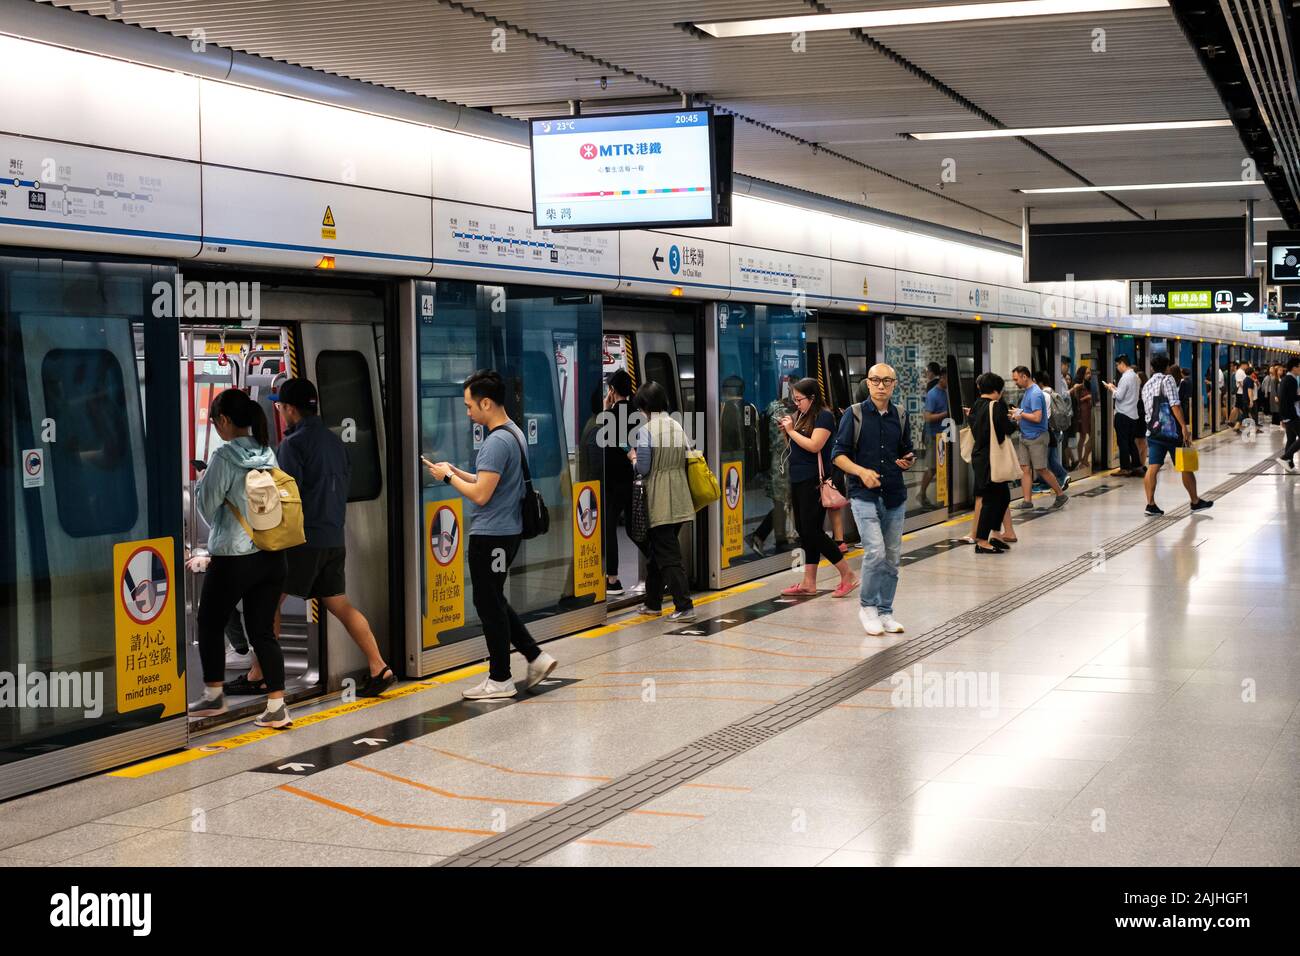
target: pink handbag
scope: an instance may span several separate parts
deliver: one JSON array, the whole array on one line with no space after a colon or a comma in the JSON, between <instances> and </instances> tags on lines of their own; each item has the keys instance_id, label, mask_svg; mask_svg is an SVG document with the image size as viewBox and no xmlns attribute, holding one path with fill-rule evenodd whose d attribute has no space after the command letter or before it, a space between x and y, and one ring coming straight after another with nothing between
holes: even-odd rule
<instances>
[{"instance_id":1,"label":"pink handbag","mask_svg":"<svg viewBox=\"0 0 1300 956\"><path fill-rule=\"evenodd\" d=\"M824 476L822 455L820 450L817 455L819 470L820 503L826 510L835 510L845 507L848 503L846 498L840 493L831 480Z\"/></svg>"}]
</instances>

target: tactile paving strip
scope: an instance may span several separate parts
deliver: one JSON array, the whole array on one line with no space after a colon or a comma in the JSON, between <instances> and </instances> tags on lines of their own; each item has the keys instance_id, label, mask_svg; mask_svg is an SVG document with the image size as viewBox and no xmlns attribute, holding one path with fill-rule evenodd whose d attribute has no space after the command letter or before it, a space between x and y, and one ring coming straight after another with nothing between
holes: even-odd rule
<instances>
[{"instance_id":1,"label":"tactile paving strip","mask_svg":"<svg viewBox=\"0 0 1300 956\"><path fill-rule=\"evenodd\" d=\"M481 842L436 865L445 867L525 865L589 833L722 763L835 706L957 640L993 622L1094 567L1100 559L1112 558L1191 514L1186 504L1117 537L1040 577L1035 583L1001 594L904 643L882 651L836 675L812 685L734 723L714 731L627 774L534 817L496 837ZM1202 497L1217 500L1271 468L1276 459L1268 457L1249 470L1216 486Z\"/></svg>"}]
</instances>

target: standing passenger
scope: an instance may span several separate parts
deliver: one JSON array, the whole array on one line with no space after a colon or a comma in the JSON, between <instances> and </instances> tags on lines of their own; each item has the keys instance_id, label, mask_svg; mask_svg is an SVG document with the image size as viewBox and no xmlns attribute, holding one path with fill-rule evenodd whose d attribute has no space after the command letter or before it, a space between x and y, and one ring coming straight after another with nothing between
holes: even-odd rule
<instances>
[{"instance_id":1,"label":"standing passenger","mask_svg":"<svg viewBox=\"0 0 1300 956\"><path fill-rule=\"evenodd\" d=\"M1092 472L1092 445L1094 397L1090 385L1092 372L1090 366L1082 365L1077 369L1073 386L1070 391L1076 413L1075 418L1077 422L1077 464Z\"/></svg>"},{"instance_id":2,"label":"standing passenger","mask_svg":"<svg viewBox=\"0 0 1300 956\"><path fill-rule=\"evenodd\" d=\"M804 562L803 582L784 589L782 594L816 593L816 579L820 558L824 557L840 574L840 583L831 594L834 599L844 597L860 583L852 575L846 560L824 530L826 512L821 503L822 482L831 472L831 437L835 424L833 414L823 405L816 379L804 378L794 384L792 392L797 417L784 416L778 423L789 442L789 469L790 497Z\"/></svg>"},{"instance_id":3,"label":"standing passenger","mask_svg":"<svg viewBox=\"0 0 1300 956\"><path fill-rule=\"evenodd\" d=\"M525 690L543 681L557 667L556 659L539 648L506 597L505 589L509 568L518 553L523 531L521 503L525 493L523 469L525 437L505 412L506 386L496 370L478 370L465 380L463 398L469 419L487 432L475 458L476 472L466 472L447 462L425 464L431 476L446 483L473 504L467 555L475 610L479 614L490 656L489 673L480 684L463 692L462 697L478 700L510 698L518 692L511 675L510 650L512 644L528 662Z\"/></svg>"},{"instance_id":4,"label":"standing passenger","mask_svg":"<svg viewBox=\"0 0 1300 956\"><path fill-rule=\"evenodd\" d=\"M973 493L980 502L977 524L973 532L976 554L996 554L1009 550L1011 546L992 536L993 531L1002 526L1005 516L1009 514L1010 490L1007 482L991 480L991 453L993 444L1009 441L1017 426L1009 417L1006 404L1001 398L1005 383L1001 377L993 373L984 373L977 379L976 386L979 396L970 410L969 421L974 444L971 461L974 477Z\"/></svg>"},{"instance_id":5,"label":"standing passenger","mask_svg":"<svg viewBox=\"0 0 1300 956\"><path fill-rule=\"evenodd\" d=\"M930 483L937 475L938 451L945 434L944 421L950 416L949 405L947 371L936 362L930 362L926 371L932 376L924 397L924 407L925 469L922 474L919 495L919 505L922 510L932 510L940 506L928 500L927 491Z\"/></svg>"},{"instance_id":6,"label":"standing passenger","mask_svg":"<svg viewBox=\"0 0 1300 956\"><path fill-rule=\"evenodd\" d=\"M1032 509L1032 482L1035 472L1056 495L1053 507L1058 508L1064 505L1068 497L1048 467L1049 437L1047 433L1049 413L1047 401L1041 389L1035 382L1028 368L1018 365L1012 372L1016 385L1024 391L1019 408L1012 412L1013 420L1018 424L1021 434L1019 456L1022 472L1021 483L1023 502L1015 507L1019 510Z\"/></svg>"},{"instance_id":7,"label":"standing passenger","mask_svg":"<svg viewBox=\"0 0 1300 956\"><path fill-rule=\"evenodd\" d=\"M1286 444L1279 460L1290 473L1296 473L1294 458L1296 452L1300 450L1300 358L1294 357L1288 360L1285 373L1279 386L1280 417L1286 432Z\"/></svg>"},{"instance_id":8,"label":"standing passenger","mask_svg":"<svg viewBox=\"0 0 1300 956\"><path fill-rule=\"evenodd\" d=\"M366 618L347 599L345 575L346 552L344 529L352 468L343 441L320 419L318 392L313 383L303 378L287 380L278 392L277 405L289 429L279 448L280 467L297 480L303 504L306 543L286 552L288 571L284 593L307 599L316 598L341 623L368 661L367 678L357 692L361 697L376 697L395 682L395 675L385 662Z\"/></svg>"},{"instance_id":9,"label":"standing passenger","mask_svg":"<svg viewBox=\"0 0 1300 956\"><path fill-rule=\"evenodd\" d=\"M1166 457L1176 458L1176 449L1192 445L1192 437L1183 412L1177 386L1172 376L1166 374L1169 364L1169 357L1162 353L1152 357L1151 364L1154 373L1144 387L1143 397L1148 416L1148 440L1149 453L1147 474L1144 482L1147 500L1145 512L1148 516L1159 516L1164 513L1155 503L1155 493L1159 471ZM1190 499L1192 512L1212 508L1213 502L1199 497L1194 472L1182 472L1182 481Z\"/></svg>"},{"instance_id":10,"label":"standing passenger","mask_svg":"<svg viewBox=\"0 0 1300 956\"><path fill-rule=\"evenodd\" d=\"M197 617L198 638L205 688L202 698L189 706L189 717L215 716L227 711L223 689L225 670L225 629L236 604L243 600L245 629L264 671L268 699L265 711L253 722L260 727L284 728L292 724L284 698L285 674L283 653L274 633L274 620L286 574L285 556L281 552L259 550L242 523L249 520L249 505L244 484L249 470L276 468L278 460L269 445L266 418L259 405L240 389L230 387L219 394L210 407L209 419L225 443L212 454L196 488L197 509L211 528L207 545L212 558L205 574Z\"/></svg>"},{"instance_id":11,"label":"standing passenger","mask_svg":"<svg viewBox=\"0 0 1300 956\"><path fill-rule=\"evenodd\" d=\"M1140 395L1140 386L1137 372L1133 369L1128 355L1119 355L1116 362L1119 379L1118 383L1104 382L1105 387L1111 391L1115 409L1114 424L1120 460L1119 468L1111 475L1116 476L1142 476L1146 470L1139 464L1137 440L1139 432L1143 427L1138 408Z\"/></svg>"},{"instance_id":12,"label":"standing passenger","mask_svg":"<svg viewBox=\"0 0 1300 956\"><path fill-rule=\"evenodd\" d=\"M853 407L841 419L832 452L833 463L845 473L852 511L860 534L863 551L859 619L867 634L900 633L905 629L893 616L893 602L897 586L907 492L902 473L915 462L909 425L890 400L898 378L893 367L882 363L870 367L866 381L870 398Z\"/></svg>"},{"instance_id":13,"label":"standing passenger","mask_svg":"<svg viewBox=\"0 0 1300 956\"><path fill-rule=\"evenodd\" d=\"M604 435L607 439L603 450L604 472L601 486L604 493L605 507L602 517L607 596L621 596L625 590L619 576L620 566L618 523L620 515L630 516L633 482L633 472L624 448L625 434L632 411L630 400L633 390L631 377L627 371L620 368L610 374L604 404L603 416L609 420L609 427L597 430L597 436ZM610 435L616 436L614 440L608 440Z\"/></svg>"},{"instance_id":14,"label":"standing passenger","mask_svg":"<svg viewBox=\"0 0 1300 956\"><path fill-rule=\"evenodd\" d=\"M649 535L639 546L647 558L645 601L638 610L648 614L660 614L665 583L673 598L675 609L668 619L675 622L693 622L696 616L688 585L679 539L681 528L694 518L695 510L685 470L688 441L682 426L668 414L667 393L659 383L648 382L636 392L635 406L648 420L636 433L632 458L635 471L644 478L649 521Z\"/></svg>"}]
</instances>

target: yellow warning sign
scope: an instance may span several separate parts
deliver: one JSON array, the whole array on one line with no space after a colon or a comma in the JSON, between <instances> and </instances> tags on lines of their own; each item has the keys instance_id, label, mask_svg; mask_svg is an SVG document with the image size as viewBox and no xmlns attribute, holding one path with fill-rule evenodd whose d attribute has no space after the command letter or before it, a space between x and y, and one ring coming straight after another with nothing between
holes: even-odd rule
<instances>
[{"instance_id":1,"label":"yellow warning sign","mask_svg":"<svg viewBox=\"0 0 1300 956\"><path fill-rule=\"evenodd\" d=\"M722 462L722 499L721 518L722 522L721 567L725 568L729 567L733 559L740 557L743 552L744 522L743 463L739 461Z\"/></svg>"},{"instance_id":2,"label":"yellow warning sign","mask_svg":"<svg viewBox=\"0 0 1300 956\"><path fill-rule=\"evenodd\" d=\"M227 353L242 353L246 348L246 343L239 341L228 341L223 345L219 340L213 339L207 339L205 342L205 354L210 355L219 355L223 350Z\"/></svg>"},{"instance_id":3,"label":"yellow warning sign","mask_svg":"<svg viewBox=\"0 0 1300 956\"><path fill-rule=\"evenodd\" d=\"M425 543L426 608L422 623L423 648L438 646L440 633L465 624L465 603L462 501L458 498L425 503Z\"/></svg>"},{"instance_id":4,"label":"yellow warning sign","mask_svg":"<svg viewBox=\"0 0 1300 956\"><path fill-rule=\"evenodd\" d=\"M173 538L166 537L115 544L113 551L114 567L116 659L116 700L119 713L161 706L161 717L183 714L186 708L185 686L180 667L182 657L177 637Z\"/></svg>"},{"instance_id":5,"label":"yellow warning sign","mask_svg":"<svg viewBox=\"0 0 1300 956\"><path fill-rule=\"evenodd\" d=\"M577 482L572 487L573 506L572 511L574 555L574 596L594 595L596 601L605 600L606 581L602 566L602 547L599 481Z\"/></svg>"},{"instance_id":6,"label":"yellow warning sign","mask_svg":"<svg viewBox=\"0 0 1300 956\"><path fill-rule=\"evenodd\" d=\"M323 216L321 234L322 239L336 239L336 223L331 208L328 204Z\"/></svg>"}]
</instances>

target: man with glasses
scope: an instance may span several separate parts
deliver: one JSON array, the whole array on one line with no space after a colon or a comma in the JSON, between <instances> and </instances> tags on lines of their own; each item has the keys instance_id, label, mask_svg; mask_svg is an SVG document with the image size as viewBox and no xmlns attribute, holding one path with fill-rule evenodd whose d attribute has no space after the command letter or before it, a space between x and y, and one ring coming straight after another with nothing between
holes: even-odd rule
<instances>
[{"instance_id":1,"label":"man with glasses","mask_svg":"<svg viewBox=\"0 0 1300 956\"><path fill-rule=\"evenodd\" d=\"M832 450L832 462L845 473L850 503L863 546L859 618L867 634L900 633L905 629L893 616L893 601L897 585L907 493L902 473L916 461L907 418L890 400L898 380L894 368L884 363L872 366L868 373L869 399L852 407L841 419Z\"/></svg>"}]
</instances>

